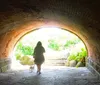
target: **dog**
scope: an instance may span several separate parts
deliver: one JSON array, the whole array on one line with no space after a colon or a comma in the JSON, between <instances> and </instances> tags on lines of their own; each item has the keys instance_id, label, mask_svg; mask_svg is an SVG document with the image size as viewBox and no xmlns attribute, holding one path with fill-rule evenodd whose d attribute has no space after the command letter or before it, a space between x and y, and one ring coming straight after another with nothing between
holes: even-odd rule
<instances>
[{"instance_id":1,"label":"dog","mask_svg":"<svg viewBox=\"0 0 100 85\"><path fill-rule=\"evenodd\" d=\"M29 67L29 71L32 73L34 69L34 65L32 65Z\"/></svg>"}]
</instances>

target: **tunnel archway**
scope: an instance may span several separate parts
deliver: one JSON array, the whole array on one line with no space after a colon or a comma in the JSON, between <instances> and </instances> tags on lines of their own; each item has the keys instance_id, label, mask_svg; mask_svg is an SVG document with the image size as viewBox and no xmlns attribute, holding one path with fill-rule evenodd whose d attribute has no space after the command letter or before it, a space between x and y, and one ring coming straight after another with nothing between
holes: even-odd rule
<instances>
[{"instance_id":1,"label":"tunnel archway","mask_svg":"<svg viewBox=\"0 0 100 85\"><path fill-rule=\"evenodd\" d=\"M76 30L82 28L82 26L76 24L76 25L70 22L71 23L67 23L65 24L64 22L64 24L61 22L56 22L52 21L48 22L46 21L42 22L36 21L37 22L32 21L30 22L29 22L18 27L18 28L11 30L9 31L11 32L3 33L5 34L1 36L4 37L3 42L2 40L2 44L5 44L5 49L3 46L2 49L2 54L0 55L3 55L2 58L3 56L8 59L8 62L11 62L11 60L13 49L16 43L21 37L22 36L23 36L27 33L33 30L36 30L42 27L47 27L51 26L52 28L52 26L61 28L65 30L69 30L71 32L75 34L82 39L85 44L87 48L88 53L88 57L90 52L91 52L89 49L89 45L87 40L86 39L87 37L82 34L83 33L79 31L81 30ZM7 66L10 67L12 66Z\"/></svg>"},{"instance_id":2,"label":"tunnel archway","mask_svg":"<svg viewBox=\"0 0 100 85\"><path fill-rule=\"evenodd\" d=\"M28 1L30 2L24 1L20 1L18 4L17 1L13 1L5 3L1 3L0 14L0 28L0 40L1 38L0 47L0 52L1 63L3 63L1 67L1 71L4 66L5 66L6 69L5 62L7 66L10 62L9 58L12 56L11 53L14 46L17 40L22 36L29 31L38 29L40 27L50 26L54 26L69 30L70 31L76 34L85 42L88 52L89 59L88 60L90 67L92 66L94 68L99 72L100 72L100 66L99 68L100 60L100 49L99 51L100 45L99 46L100 40L99 41L100 36L99 33L100 31L99 26L100 28L99 19L99 12L95 10L99 8L99 4L98 1L89 1L91 0L86 1L82 0L83 1L72 1L68 0L62 1L62 2L58 0L59 1L52 0L48 1L44 0L43 2L39 1L39 0L35 2L31 0ZM31 27L35 26L34 27L34 28ZM46 9L45 7L46 4ZM85 4L86 3L88 4ZM93 4L94 3L96 4Z\"/></svg>"},{"instance_id":3,"label":"tunnel archway","mask_svg":"<svg viewBox=\"0 0 100 85\"><path fill-rule=\"evenodd\" d=\"M76 53L81 51L81 48L85 48L83 49L86 50L86 58L87 56L87 48L83 41L76 35L66 29L66 30L62 28L49 27L49 28L48 27L44 28L40 28L36 30L27 32L27 33L20 37L16 43L14 47L16 51L14 51L13 60L12 58L13 63L12 65L13 67L11 68L17 69L14 67L19 67L22 65L16 66L17 64L15 63L19 63L22 64L19 62L28 62L29 61L20 60L20 59L16 60L17 57L15 55L17 54L15 54L16 52L19 57L20 55L20 58L23 58L24 56L28 57L29 55L30 59L34 55L31 55L33 51L32 48L33 50L35 43L36 45L36 42L40 40L40 41L42 40L43 43L44 41L43 45L45 46L46 52L45 56L46 60L45 64L46 66L49 65L49 66L52 65L56 66L57 65L61 66L65 66L65 61L66 61L69 54L69 53L72 54L71 52L73 50L74 52L72 53L75 53L76 55ZM57 43L54 45L60 44L58 45L59 47L60 48L56 48L54 51L54 48L49 48L48 45L51 45L49 41L48 43L48 40L55 40ZM69 42L65 40L71 40L71 41L76 44L73 44L72 44L70 48L69 46L69 49L65 47L64 45L66 44L63 44ZM30 53L26 48L26 52L22 50L22 49L27 47L27 45L29 49L30 47ZM16 45L18 48L21 44L22 48L20 46L19 50L16 50ZM65 37L67 38L64 38L64 40L60 38L63 37L61 38ZM75 42L77 42L77 40L78 40L79 40L78 43ZM84 62L86 63L86 59ZM76 60L78 64L78 62L76 59L75 62ZM84 63L83 68L85 65ZM44 39L41 39L42 37ZM56 41L55 38L56 39L58 40ZM60 40L61 42L58 42ZM20 43L20 44L17 43L21 42ZM78 53L77 57L79 55ZM25 64L27 65L29 63ZM80 45L79 43L80 40ZM82 59L82 54L81 57ZM77 46L75 45L77 44ZM67 50L71 50L69 51ZM58 55L58 59L57 57ZM56 32L53 32L54 31ZM59 50L56 50L57 49ZM22 57L21 56L22 54Z\"/></svg>"},{"instance_id":4,"label":"tunnel archway","mask_svg":"<svg viewBox=\"0 0 100 85\"><path fill-rule=\"evenodd\" d=\"M75 24L73 28L72 24L71 26L61 24L61 22L59 25L59 21L57 24L57 22L49 21L51 22L46 23L48 22L41 22L43 23L39 22L41 23L37 22L32 22L25 24L24 24L16 29L12 30L9 32L3 35L7 36L11 36L9 38L5 37L3 38L7 38L6 39L8 42L5 43L6 46L8 47L5 47L4 53L6 54L4 55L3 56L7 55L6 56L6 57L9 56L8 59L11 58L12 58L13 54L12 56L13 49L17 41L23 36L27 33L31 31L37 30L38 29L42 27L52 27L52 26L61 28L65 30L67 30L75 34L79 37L80 37L81 41L82 39L87 48L87 52L88 50L88 46L86 41L83 36L81 36L80 32L75 31ZM77 27L80 28L76 25L76 30L77 28ZM4 40L3 44L5 41L5 39L4 39ZM73 29L74 27L74 31ZM11 62L11 59L10 60Z\"/></svg>"},{"instance_id":5,"label":"tunnel archway","mask_svg":"<svg viewBox=\"0 0 100 85\"><path fill-rule=\"evenodd\" d=\"M52 22L44 23L46 22L42 23L44 22L40 23L42 22L38 23L40 22L34 22L36 23L32 22L31 23L25 24L22 26L14 30L11 30L11 32L6 33L5 36L11 36L9 38L5 37L8 42L7 41L5 45L8 47L5 47L4 53L6 54L2 56L6 56L5 55L8 56L9 55L8 59L11 58L12 58L13 54L12 56L13 49L17 41L23 36L27 33L31 31L36 30L42 27L52 27L52 26L61 28L65 30L69 30L71 32L77 35L78 37L81 37L81 34L78 33L79 34L76 34L78 32L73 31L73 29L71 26L70 28L67 26L60 23L60 24L56 22ZM82 36L81 41L82 39L84 43L85 41L83 40L85 40ZM3 44L5 42L4 40ZM86 47L88 48L87 45ZM75 29L75 26L74 27ZM11 62L11 59L10 60Z\"/></svg>"}]
</instances>

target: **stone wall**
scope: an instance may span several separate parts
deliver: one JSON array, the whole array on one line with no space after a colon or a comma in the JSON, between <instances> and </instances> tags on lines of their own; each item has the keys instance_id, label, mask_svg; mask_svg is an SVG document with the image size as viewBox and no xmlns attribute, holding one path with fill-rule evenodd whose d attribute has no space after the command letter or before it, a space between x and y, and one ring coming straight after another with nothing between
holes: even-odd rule
<instances>
[{"instance_id":1,"label":"stone wall","mask_svg":"<svg viewBox=\"0 0 100 85\"><path fill-rule=\"evenodd\" d=\"M100 65L95 62L89 57L88 56L86 64L88 69L94 74L98 76L100 79Z\"/></svg>"},{"instance_id":2,"label":"stone wall","mask_svg":"<svg viewBox=\"0 0 100 85\"><path fill-rule=\"evenodd\" d=\"M10 59L0 59L0 72L6 72L9 68L10 70L11 60Z\"/></svg>"}]
</instances>

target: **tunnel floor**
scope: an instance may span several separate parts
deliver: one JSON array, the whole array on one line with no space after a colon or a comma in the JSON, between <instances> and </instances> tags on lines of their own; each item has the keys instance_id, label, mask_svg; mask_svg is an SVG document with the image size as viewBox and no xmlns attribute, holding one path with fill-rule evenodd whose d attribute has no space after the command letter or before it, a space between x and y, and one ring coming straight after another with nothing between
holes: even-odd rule
<instances>
[{"instance_id":1,"label":"tunnel floor","mask_svg":"<svg viewBox=\"0 0 100 85\"><path fill-rule=\"evenodd\" d=\"M30 72L30 70L29 69L16 71L11 71L11 70L5 73L0 73L0 85L100 85L100 79L98 79L98 77L90 72L87 68L83 67L77 68L68 67L60 66L62 67L54 66L48 67L44 66L46 67L42 67L42 71L40 72L42 72L39 76L36 72L36 66L33 71L34 72Z\"/></svg>"}]
</instances>

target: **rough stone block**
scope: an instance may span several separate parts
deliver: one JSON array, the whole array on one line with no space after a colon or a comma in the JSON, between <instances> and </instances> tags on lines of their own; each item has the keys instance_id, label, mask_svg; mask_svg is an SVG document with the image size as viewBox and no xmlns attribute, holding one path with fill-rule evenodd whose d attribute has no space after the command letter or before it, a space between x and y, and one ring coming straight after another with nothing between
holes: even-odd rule
<instances>
[{"instance_id":1,"label":"rough stone block","mask_svg":"<svg viewBox=\"0 0 100 85\"><path fill-rule=\"evenodd\" d=\"M87 66L90 71L94 74L98 76L99 79L100 77L100 66L95 62L94 62L90 59L88 59Z\"/></svg>"},{"instance_id":2,"label":"rough stone block","mask_svg":"<svg viewBox=\"0 0 100 85\"><path fill-rule=\"evenodd\" d=\"M0 72L6 72L10 67L11 62L10 61L12 60L8 59L0 59Z\"/></svg>"},{"instance_id":3,"label":"rough stone block","mask_svg":"<svg viewBox=\"0 0 100 85\"><path fill-rule=\"evenodd\" d=\"M6 72L8 70L7 65L2 67L1 68L1 72Z\"/></svg>"},{"instance_id":4,"label":"rough stone block","mask_svg":"<svg viewBox=\"0 0 100 85\"><path fill-rule=\"evenodd\" d=\"M70 65L71 67L75 67L76 66L76 62L77 61L74 60L70 61Z\"/></svg>"}]
</instances>

